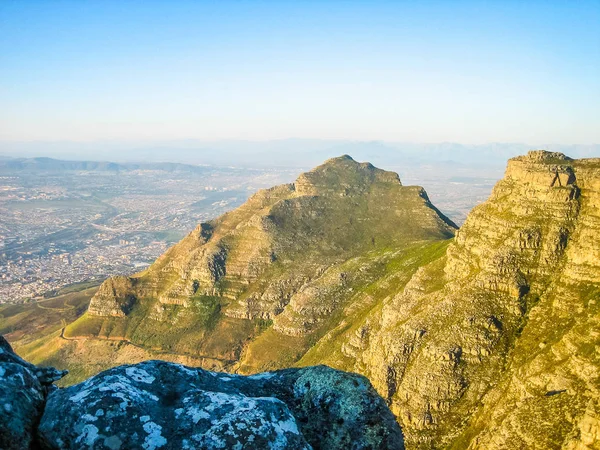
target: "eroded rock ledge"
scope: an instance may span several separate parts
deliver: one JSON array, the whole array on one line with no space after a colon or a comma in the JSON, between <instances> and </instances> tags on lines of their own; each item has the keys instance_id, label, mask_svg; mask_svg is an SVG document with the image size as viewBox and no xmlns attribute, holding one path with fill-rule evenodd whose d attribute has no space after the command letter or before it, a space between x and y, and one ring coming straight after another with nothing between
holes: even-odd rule
<instances>
[{"instance_id":1,"label":"eroded rock ledge","mask_svg":"<svg viewBox=\"0 0 600 450\"><path fill-rule=\"evenodd\" d=\"M0 335L0 448L9 450L34 448L53 449L220 449L404 449L402 433L392 414L365 377L321 366L283 370L250 376L242 376L213 372L160 361L151 361L117 367L101 373L77 385L60 389L51 384L65 373L50 368L40 369L16 356L7 342Z\"/></svg>"}]
</instances>

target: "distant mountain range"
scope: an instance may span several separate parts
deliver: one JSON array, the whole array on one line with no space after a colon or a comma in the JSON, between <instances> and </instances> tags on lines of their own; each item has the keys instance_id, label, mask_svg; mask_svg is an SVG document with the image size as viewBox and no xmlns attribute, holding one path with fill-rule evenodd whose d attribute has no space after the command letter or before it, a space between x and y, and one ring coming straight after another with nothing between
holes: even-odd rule
<instances>
[{"instance_id":1,"label":"distant mountain range","mask_svg":"<svg viewBox=\"0 0 600 450\"><path fill-rule=\"evenodd\" d=\"M23 171L27 172L46 171L92 171L115 172L139 170L156 170L170 172L203 173L207 171L207 166L203 166L175 163L164 162L156 163L119 163L103 161L76 161L62 160L45 157L23 158L13 158L5 157L0 160L0 171Z\"/></svg>"},{"instance_id":2,"label":"distant mountain range","mask_svg":"<svg viewBox=\"0 0 600 450\"><path fill-rule=\"evenodd\" d=\"M228 140L216 141L184 140L140 142L101 141L95 142L22 142L0 141L0 155L16 157L35 157L41 155L59 159L80 160L98 160L121 162L156 162L169 161L188 164L207 164L221 166L267 167L281 166L306 169L315 166L324 160L342 154L350 154L358 160L369 161L376 165L388 167L415 166L425 164L441 165L451 162L471 166L502 167L507 159L524 153L531 148L543 148L568 154L581 158L600 154L600 144L584 145L534 145L522 143L495 143L476 145L453 143L414 143L371 141L300 139L285 139L268 141L242 141Z\"/></svg>"}]
</instances>

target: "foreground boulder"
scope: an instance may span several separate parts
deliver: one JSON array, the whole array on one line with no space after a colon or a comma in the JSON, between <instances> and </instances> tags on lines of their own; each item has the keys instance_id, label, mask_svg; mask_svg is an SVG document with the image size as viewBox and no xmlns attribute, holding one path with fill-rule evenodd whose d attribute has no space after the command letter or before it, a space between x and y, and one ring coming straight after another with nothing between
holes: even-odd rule
<instances>
[{"instance_id":1,"label":"foreground boulder","mask_svg":"<svg viewBox=\"0 0 600 450\"><path fill-rule=\"evenodd\" d=\"M64 372L51 368L37 368L33 365L25 361L15 354L10 345L4 338L0 335L0 449L7 450L27 448L31 446L35 427L43 411L45 397L53 382L63 376Z\"/></svg>"},{"instance_id":2,"label":"foreground boulder","mask_svg":"<svg viewBox=\"0 0 600 450\"><path fill-rule=\"evenodd\" d=\"M80 384L50 393L38 431L40 443L50 449L90 448L111 450L129 448L168 449L404 449L402 433L392 414L366 378L321 366L299 369L289 369L247 377L213 372L160 361L148 361L139 364L122 366L105 371Z\"/></svg>"},{"instance_id":3,"label":"foreground boulder","mask_svg":"<svg viewBox=\"0 0 600 450\"><path fill-rule=\"evenodd\" d=\"M52 383L64 376L65 372L50 368L38 368L16 355L6 340L0 336L0 450L37 448L62 449L244 449L404 449L402 433L392 414L365 377L321 366L264 373L247 377L213 372L160 361L152 361L117 367L99 374L78 385L62 389L55 387Z\"/></svg>"}]
</instances>

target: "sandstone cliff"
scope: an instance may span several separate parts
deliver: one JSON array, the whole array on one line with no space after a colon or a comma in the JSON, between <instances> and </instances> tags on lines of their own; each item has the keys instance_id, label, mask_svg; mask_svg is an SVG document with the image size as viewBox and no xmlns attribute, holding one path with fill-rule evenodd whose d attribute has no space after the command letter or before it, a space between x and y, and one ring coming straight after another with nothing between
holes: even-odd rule
<instances>
[{"instance_id":1,"label":"sandstone cliff","mask_svg":"<svg viewBox=\"0 0 600 450\"><path fill-rule=\"evenodd\" d=\"M504 178L495 187L489 200L473 210L444 257L418 270L403 290L386 302L381 312L368 318L364 325L342 339L345 343L341 350L355 362L346 365L367 375L390 405L404 427L409 448L451 447L458 448L598 448L600 441L598 415L600 379L600 316L598 307L600 287L600 160L573 160L561 154L533 150L527 155L510 160Z\"/></svg>"}]
</instances>

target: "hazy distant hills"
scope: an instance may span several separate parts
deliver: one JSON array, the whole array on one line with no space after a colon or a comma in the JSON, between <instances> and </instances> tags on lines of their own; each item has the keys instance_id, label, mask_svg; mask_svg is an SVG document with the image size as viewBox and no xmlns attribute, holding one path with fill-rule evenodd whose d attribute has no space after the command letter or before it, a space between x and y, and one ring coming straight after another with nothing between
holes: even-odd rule
<instances>
[{"instance_id":1,"label":"hazy distant hills","mask_svg":"<svg viewBox=\"0 0 600 450\"><path fill-rule=\"evenodd\" d=\"M96 159L120 162L138 161L151 162L171 161L180 163L256 167L270 167L279 166L305 168L314 167L326 159L342 154L350 154L358 160L367 160L378 166L393 167L413 166L424 164L444 165L448 162L473 166L502 167L507 159L524 153L531 148L543 148L564 153L581 158L600 154L600 144L584 145L534 145L522 143L495 143L476 145L453 143L421 143L304 139L290 139L266 141L246 141L236 140L204 141L190 140L156 141L151 142L135 141L124 142L114 141L82 142L20 142L0 141L0 154L15 157L33 157L42 155L59 159L80 160Z\"/></svg>"},{"instance_id":2,"label":"hazy distant hills","mask_svg":"<svg viewBox=\"0 0 600 450\"><path fill-rule=\"evenodd\" d=\"M94 171L121 172L137 170L158 170L168 172L177 172L200 173L206 172L207 168L202 166L174 163L163 162L159 163L119 163L103 161L77 161L61 160L45 157L35 157L33 158L6 158L0 159L0 171L23 171L27 172L44 171Z\"/></svg>"}]
</instances>

